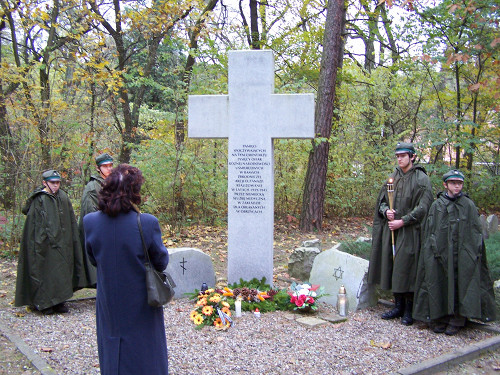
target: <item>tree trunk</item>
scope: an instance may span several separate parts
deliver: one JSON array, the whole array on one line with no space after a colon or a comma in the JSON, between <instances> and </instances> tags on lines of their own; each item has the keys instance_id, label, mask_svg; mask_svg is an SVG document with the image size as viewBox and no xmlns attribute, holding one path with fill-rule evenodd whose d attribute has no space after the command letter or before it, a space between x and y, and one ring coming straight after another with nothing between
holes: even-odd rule
<instances>
[{"instance_id":1,"label":"tree trunk","mask_svg":"<svg viewBox=\"0 0 500 375\"><path fill-rule=\"evenodd\" d=\"M119 96L118 100L120 101L123 120L123 127L120 122L119 117L115 114L116 127L121 131L122 141L119 158L119 162L124 163L129 163L132 150L131 146L138 144L141 140L136 131L139 125L139 111L143 102L146 90L146 86L142 85L138 89L133 99L129 96L128 83L125 73L121 75L124 83L119 89ZM99 7L95 1L90 1L89 4L93 12L100 17L100 22L114 40L118 59L118 70L124 73L128 70L130 53L124 43L127 39L127 35L123 29L123 22L121 8L121 2L118 0L113 0L114 26L104 17L101 15ZM169 28L153 35L148 42L148 52L145 66L143 68L143 78L149 78L156 64L159 45L169 31L177 22L186 17L192 8L188 8L187 10L177 16L171 23ZM153 2L153 7L157 4Z\"/></svg>"},{"instance_id":2,"label":"tree trunk","mask_svg":"<svg viewBox=\"0 0 500 375\"><path fill-rule=\"evenodd\" d=\"M258 4L257 0L250 0L249 4L250 8L250 21L251 33L250 31L251 37L251 48L256 50L260 49L260 37L258 27Z\"/></svg>"},{"instance_id":3,"label":"tree trunk","mask_svg":"<svg viewBox=\"0 0 500 375\"><path fill-rule=\"evenodd\" d=\"M397 45L392 32L391 23L388 18L387 13L386 7L386 3L384 3L380 5L381 9L381 17L383 21L383 25L386 32L387 37L391 52L392 61L392 65L395 65L399 59L399 54Z\"/></svg>"},{"instance_id":4,"label":"tree trunk","mask_svg":"<svg viewBox=\"0 0 500 375\"><path fill-rule=\"evenodd\" d=\"M183 198L183 182L181 178L177 178L180 174L180 166L185 137L185 118L186 104L193 68L195 61L194 53L189 53L186 62L182 77L183 87L183 92L176 104L175 135L176 159L176 171L173 183L173 204L172 208L173 212L172 218L179 219L183 221L185 217L185 202ZM190 38L189 47L192 52L197 51L198 47L198 38L200 33L204 27L207 13L213 10L218 2L218 0L209 0L206 6L196 22L195 26L190 34Z\"/></svg>"},{"instance_id":5,"label":"tree trunk","mask_svg":"<svg viewBox=\"0 0 500 375\"><path fill-rule=\"evenodd\" d=\"M91 101L90 109L89 130L89 134L91 134L88 150L87 158L86 162L83 167L82 175L83 185L85 187L87 181L89 181L92 173L94 169L92 168L95 164L94 153L95 155L95 142L94 138L95 128L94 124L95 122L96 98L97 98L96 90L96 86L95 82L90 83ZM83 188L82 191L83 194Z\"/></svg>"},{"instance_id":6,"label":"tree trunk","mask_svg":"<svg viewBox=\"0 0 500 375\"><path fill-rule=\"evenodd\" d=\"M460 130L460 126L462 118L461 111L461 103L460 84L459 67L458 62L455 62L454 71L455 69L456 91L456 117L457 115L456 122L456 134L458 138ZM460 154L461 148L457 138L457 144L455 148L455 168L458 169L460 168ZM456 53L459 50L455 49Z\"/></svg>"},{"instance_id":7,"label":"tree trunk","mask_svg":"<svg viewBox=\"0 0 500 375\"><path fill-rule=\"evenodd\" d=\"M41 106L42 108L38 125L38 129L41 146L41 156L42 170L53 168L52 163L51 154L50 127L50 85L48 72L43 69L39 69L40 79L40 83L41 87L40 91L41 99Z\"/></svg>"},{"instance_id":8,"label":"tree trunk","mask_svg":"<svg viewBox=\"0 0 500 375\"><path fill-rule=\"evenodd\" d=\"M470 175L471 171L472 173L473 163L474 150L476 146L474 139L476 135L476 127L474 126L471 131L472 140L471 140L469 148L466 155L467 163L467 169ZM478 103L479 91L475 91L473 94L473 114L472 119L473 123L477 126L478 122ZM483 70L483 59L479 55L478 64L479 69L476 80L476 83L479 83Z\"/></svg>"},{"instance_id":9,"label":"tree trunk","mask_svg":"<svg viewBox=\"0 0 500 375\"><path fill-rule=\"evenodd\" d=\"M305 180L300 224L300 228L305 231L321 230L324 210L324 204L329 148L329 139L331 134L334 109L337 73L343 58L344 44L343 35L345 23L346 7L344 0L330 0L328 6L324 37L318 92L315 115L315 132L317 139L313 140L312 146L313 148L309 155L308 167Z\"/></svg>"},{"instance_id":10,"label":"tree trunk","mask_svg":"<svg viewBox=\"0 0 500 375\"><path fill-rule=\"evenodd\" d=\"M470 191L471 185L471 178L473 166L474 150L476 146L474 140L476 133L476 127L474 126L471 131L471 135L472 139L469 145L468 150L466 154L466 160L467 164L466 168L467 172L466 184L465 185L466 191ZM477 108L478 92L476 91L473 95L473 116L472 121L477 125Z\"/></svg>"},{"instance_id":11,"label":"tree trunk","mask_svg":"<svg viewBox=\"0 0 500 375\"><path fill-rule=\"evenodd\" d=\"M372 12L369 8L368 3L362 3L362 5L368 18L368 28L369 32L367 37L363 37L363 41L365 45L364 68L369 74L375 67L375 48L374 44L377 33L377 29L378 11Z\"/></svg>"},{"instance_id":12,"label":"tree trunk","mask_svg":"<svg viewBox=\"0 0 500 375\"><path fill-rule=\"evenodd\" d=\"M1 179L2 183L0 187L2 191L0 195L0 206L8 210L14 207L16 194L15 188L16 186L17 173L19 172L17 167L15 154L19 148L16 140L12 137L7 116L7 110L4 101L3 94L0 98L0 146L3 169Z\"/></svg>"},{"instance_id":13,"label":"tree trunk","mask_svg":"<svg viewBox=\"0 0 500 375\"><path fill-rule=\"evenodd\" d=\"M3 166L0 188L2 192L0 195L0 206L8 210L14 208L16 192L15 189L16 173L18 169L15 160L16 159L15 154L19 148L17 142L12 136L7 115L7 109L5 103L5 94L2 81L0 79L0 156L2 160L0 164ZM2 61L2 43L3 37L2 32L5 26L3 21L0 26L0 64Z\"/></svg>"},{"instance_id":14,"label":"tree trunk","mask_svg":"<svg viewBox=\"0 0 500 375\"><path fill-rule=\"evenodd\" d=\"M189 89L193 67L195 63L195 58L193 53L189 53L186 62L182 76L183 87L184 93L180 97L176 105L175 134L175 144L177 151L181 148L184 142L185 136L185 117L183 114L186 108L186 100ZM194 52L198 50L198 38L200 33L203 29L206 19L205 15L214 9L218 2L218 0L210 0L207 4L197 21L193 30L190 34L189 49Z\"/></svg>"}]
</instances>

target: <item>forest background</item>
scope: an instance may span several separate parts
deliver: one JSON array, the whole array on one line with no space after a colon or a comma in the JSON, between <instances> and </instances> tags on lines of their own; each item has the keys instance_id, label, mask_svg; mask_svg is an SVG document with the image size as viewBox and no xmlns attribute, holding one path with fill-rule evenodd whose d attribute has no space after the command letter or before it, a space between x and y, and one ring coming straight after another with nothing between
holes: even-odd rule
<instances>
[{"instance_id":1,"label":"forest background","mask_svg":"<svg viewBox=\"0 0 500 375\"><path fill-rule=\"evenodd\" d=\"M227 94L227 51L241 49L272 49L276 62L276 92L281 93L311 92L317 96L315 140L275 140L275 218L299 223L303 231L321 231L323 217L371 215L377 194L395 166L394 149L397 141L411 141L417 145L419 160L426 167L436 193L442 189L441 175L452 166L466 173L465 189L484 214L500 209L500 64L499 5L495 0L392 1L342 0L212 0L86 1L0 0L0 243L3 254L15 254L25 218L20 211L29 193L41 184L41 171L52 167L62 172L64 190L69 194L78 215L81 194L95 168L94 156L107 151L117 160L140 167L146 179L143 189L144 211L153 213L172 231L192 223L226 226L227 204L227 139L192 140L187 137L187 95L192 94Z\"/></svg>"}]
</instances>

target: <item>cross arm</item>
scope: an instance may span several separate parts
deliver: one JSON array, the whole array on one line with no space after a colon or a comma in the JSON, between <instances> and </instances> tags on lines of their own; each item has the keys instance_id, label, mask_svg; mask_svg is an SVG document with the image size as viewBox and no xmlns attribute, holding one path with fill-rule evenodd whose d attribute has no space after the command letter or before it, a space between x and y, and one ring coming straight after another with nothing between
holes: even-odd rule
<instances>
[{"instance_id":1,"label":"cross arm","mask_svg":"<svg viewBox=\"0 0 500 375\"><path fill-rule=\"evenodd\" d=\"M228 95L190 95L188 98L188 136L191 138L228 138L229 116L229 99Z\"/></svg>"},{"instance_id":2,"label":"cross arm","mask_svg":"<svg viewBox=\"0 0 500 375\"><path fill-rule=\"evenodd\" d=\"M275 94L271 96L272 120L272 126L270 133L272 138L314 138L314 126L315 106L313 94Z\"/></svg>"}]
</instances>

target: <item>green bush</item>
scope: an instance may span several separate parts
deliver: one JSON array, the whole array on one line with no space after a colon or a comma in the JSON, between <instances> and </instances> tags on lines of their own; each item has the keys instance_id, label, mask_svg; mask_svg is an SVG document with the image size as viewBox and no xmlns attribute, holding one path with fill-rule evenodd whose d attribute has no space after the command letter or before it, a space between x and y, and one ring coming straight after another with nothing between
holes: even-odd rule
<instances>
[{"instance_id":1,"label":"green bush","mask_svg":"<svg viewBox=\"0 0 500 375\"><path fill-rule=\"evenodd\" d=\"M488 264L490 270L491 276L494 281L500 279L500 232L499 231L485 240L486 251Z\"/></svg>"},{"instance_id":2,"label":"green bush","mask_svg":"<svg viewBox=\"0 0 500 375\"><path fill-rule=\"evenodd\" d=\"M369 260L371 251L371 242L344 241L346 242L341 242L342 246L341 250L347 253L364 259Z\"/></svg>"},{"instance_id":3,"label":"green bush","mask_svg":"<svg viewBox=\"0 0 500 375\"><path fill-rule=\"evenodd\" d=\"M16 255L19 245L19 240L24 224L25 216L20 213L16 214L10 211L0 210L0 257L5 258L12 258Z\"/></svg>"},{"instance_id":4,"label":"green bush","mask_svg":"<svg viewBox=\"0 0 500 375\"><path fill-rule=\"evenodd\" d=\"M217 148L214 141L196 144L187 142L186 148L177 151L174 144L157 140L149 140L142 143L134 154L134 161L144 174L145 182L143 189L143 195L148 198L144 203L145 211L154 214L162 222L187 224L193 222L202 222L209 225L219 225L223 224L227 208L227 170L226 161L227 146L224 142L219 140Z\"/></svg>"}]
</instances>

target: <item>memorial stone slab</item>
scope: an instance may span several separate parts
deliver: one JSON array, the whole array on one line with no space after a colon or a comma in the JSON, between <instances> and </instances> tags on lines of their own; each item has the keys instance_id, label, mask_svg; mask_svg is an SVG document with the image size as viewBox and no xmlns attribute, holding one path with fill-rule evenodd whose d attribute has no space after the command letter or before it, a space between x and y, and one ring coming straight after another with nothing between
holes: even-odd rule
<instances>
[{"instance_id":1,"label":"memorial stone slab","mask_svg":"<svg viewBox=\"0 0 500 375\"><path fill-rule=\"evenodd\" d=\"M369 262L367 260L339 251L343 245L339 244L334 247L321 253L315 257L309 280L311 284L318 284L324 287L324 292L330 295L321 298L320 301L336 306L339 290L342 285L345 287L347 296L349 301L349 311L353 311L375 305L377 301L374 287L367 284L367 275Z\"/></svg>"},{"instance_id":2,"label":"memorial stone slab","mask_svg":"<svg viewBox=\"0 0 500 375\"><path fill-rule=\"evenodd\" d=\"M169 262L167 269L176 284L175 291L175 299L184 298L186 293L193 293L196 289L200 290L203 283L205 283L210 287L215 287L215 274L211 258L200 250L193 248L169 248Z\"/></svg>"},{"instance_id":3,"label":"memorial stone slab","mask_svg":"<svg viewBox=\"0 0 500 375\"><path fill-rule=\"evenodd\" d=\"M341 323L347 321L348 317L346 316L340 316L339 314L335 313L329 313L325 314L320 314L319 317L324 320L334 324Z\"/></svg>"},{"instance_id":4,"label":"memorial stone slab","mask_svg":"<svg viewBox=\"0 0 500 375\"><path fill-rule=\"evenodd\" d=\"M486 221L486 216L482 214L479 216L479 220L481 225L482 232L484 239L488 239L489 238L487 222Z\"/></svg>"},{"instance_id":5,"label":"memorial stone slab","mask_svg":"<svg viewBox=\"0 0 500 375\"><path fill-rule=\"evenodd\" d=\"M495 296L496 312L497 317L500 316L500 280L496 280L495 282L494 280L494 292Z\"/></svg>"},{"instance_id":6,"label":"memorial stone slab","mask_svg":"<svg viewBox=\"0 0 500 375\"><path fill-rule=\"evenodd\" d=\"M493 215L489 215L486 220L488 229L488 233L490 236L494 234L498 231L498 227L499 223L498 218L496 215L492 214Z\"/></svg>"},{"instance_id":7,"label":"memorial stone slab","mask_svg":"<svg viewBox=\"0 0 500 375\"><path fill-rule=\"evenodd\" d=\"M306 240L302 242L302 247L308 247L317 248L321 250L321 243L319 239L313 239L311 240Z\"/></svg>"},{"instance_id":8,"label":"memorial stone slab","mask_svg":"<svg viewBox=\"0 0 500 375\"><path fill-rule=\"evenodd\" d=\"M240 278L246 280L266 278L268 283L272 285L273 273L274 187L273 138L314 138L314 94L274 94L274 58L271 50L243 50L228 52L228 95L191 95L188 99L188 136L192 138L228 138L228 283L238 282Z\"/></svg>"},{"instance_id":9,"label":"memorial stone slab","mask_svg":"<svg viewBox=\"0 0 500 375\"><path fill-rule=\"evenodd\" d=\"M314 317L303 317L296 319L296 323L297 322L307 327L312 328L324 325L328 323L328 322L322 319Z\"/></svg>"},{"instance_id":10,"label":"memorial stone slab","mask_svg":"<svg viewBox=\"0 0 500 375\"><path fill-rule=\"evenodd\" d=\"M315 247L299 247L294 250L290 256L288 263L288 272L289 276L300 280L306 282L309 280L310 274L314 261L315 257L321 252L319 248Z\"/></svg>"}]
</instances>

